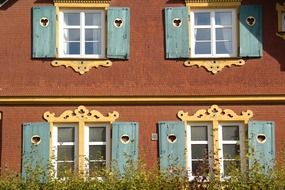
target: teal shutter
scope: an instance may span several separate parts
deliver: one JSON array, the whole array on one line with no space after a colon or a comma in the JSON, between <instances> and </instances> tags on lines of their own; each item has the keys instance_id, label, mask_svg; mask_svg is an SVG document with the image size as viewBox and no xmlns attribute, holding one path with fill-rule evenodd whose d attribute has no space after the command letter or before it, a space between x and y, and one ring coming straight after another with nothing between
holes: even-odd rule
<instances>
[{"instance_id":1,"label":"teal shutter","mask_svg":"<svg viewBox=\"0 0 285 190\"><path fill-rule=\"evenodd\" d=\"M112 163L113 169L118 170L121 174L125 173L125 170L132 166L136 167L137 166L138 154L139 125L135 122L114 122L112 125Z\"/></svg>"},{"instance_id":2,"label":"teal shutter","mask_svg":"<svg viewBox=\"0 0 285 190\"><path fill-rule=\"evenodd\" d=\"M240 8L240 57L261 57L263 54L262 33L262 11L261 6L255 5L242 5ZM247 24L252 23L252 25Z\"/></svg>"},{"instance_id":3,"label":"teal shutter","mask_svg":"<svg viewBox=\"0 0 285 190\"><path fill-rule=\"evenodd\" d=\"M56 56L56 10L54 6L35 6L37 7L33 7L33 50L32 57L35 58L52 58Z\"/></svg>"},{"instance_id":4,"label":"teal shutter","mask_svg":"<svg viewBox=\"0 0 285 190\"><path fill-rule=\"evenodd\" d=\"M165 8L165 27L166 49L166 58L188 58L190 54L189 47L189 42L188 21L188 11L187 7L168 7L170 8ZM178 22L179 26L176 26L174 22Z\"/></svg>"},{"instance_id":5,"label":"teal shutter","mask_svg":"<svg viewBox=\"0 0 285 190\"><path fill-rule=\"evenodd\" d=\"M108 19L107 28L108 32L107 37L107 56L108 58L121 59L127 59L129 58L130 44L130 9L125 7L109 7L107 11L107 21Z\"/></svg>"},{"instance_id":6,"label":"teal shutter","mask_svg":"<svg viewBox=\"0 0 285 190\"><path fill-rule=\"evenodd\" d=\"M185 169L186 165L185 156L185 142L184 133L185 135L184 123L182 122L160 122L159 125L159 147L160 165L160 169L162 170L166 170L173 167L176 168L181 168ZM175 136L176 138L174 141L173 137L171 140L171 136Z\"/></svg>"},{"instance_id":7,"label":"teal shutter","mask_svg":"<svg viewBox=\"0 0 285 190\"><path fill-rule=\"evenodd\" d=\"M265 171L265 172L269 169L273 167L275 162L275 127L274 122L268 121L251 121L248 125L248 145L250 155L249 160L249 165L250 169L256 162L262 167L264 167Z\"/></svg>"},{"instance_id":8,"label":"teal shutter","mask_svg":"<svg viewBox=\"0 0 285 190\"><path fill-rule=\"evenodd\" d=\"M27 123L23 124L23 133L22 140L23 138L22 151L22 175L24 179L29 179L34 178L38 176L40 180L46 180L48 176L48 170L50 150L50 128L49 123L45 122L39 123ZM33 142L38 142L38 144L34 144Z\"/></svg>"}]
</instances>

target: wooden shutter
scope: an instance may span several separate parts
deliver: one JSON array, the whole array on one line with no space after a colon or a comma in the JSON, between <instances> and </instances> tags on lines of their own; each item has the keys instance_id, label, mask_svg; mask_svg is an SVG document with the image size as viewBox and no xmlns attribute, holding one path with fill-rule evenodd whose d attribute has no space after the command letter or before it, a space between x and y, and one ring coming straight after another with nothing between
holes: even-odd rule
<instances>
[{"instance_id":1,"label":"wooden shutter","mask_svg":"<svg viewBox=\"0 0 285 190\"><path fill-rule=\"evenodd\" d=\"M138 141L139 127L138 123L134 122L114 122L112 125L112 166L114 170L118 170L121 174L124 174L127 168L128 169L133 163L135 168L137 166L138 154Z\"/></svg>"},{"instance_id":2,"label":"wooden shutter","mask_svg":"<svg viewBox=\"0 0 285 190\"><path fill-rule=\"evenodd\" d=\"M54 6L35 6L37 7L33 7L33 50L32 57L35 58L52 58L56 56L56 10Z\"/></svg>"},{"instance_id":3,"label":"wooden shutter","mask_svg":"<svg viewBox=\"0 0 285 190\"><path fill-rule=\"evenodd\" d=\"M250 169L256 162L262 167L264 167L266 174L266 171L274 166L275 156L275 127L274 122L270 121L251 121L248 125L248 146L250 155L249 158L249 165Z\"/></svg>"},{"instance_id":4,"label":"wooden shutter","mask_svg":"<svg viewBox=\"0 0 285 190\"><path fill-rule=\"evenodd\" d=\"M181 168L185 169L186 165L185 156L185 139L184 137L185 131L183 122L178 122L174 121L176 122L160 122L159 125L159 148L160 164L160 168L161 170L165 170L171 168ZM175 136L176 138L172 143L171 139L171 136Z\"/></svg>"},{"instance_id":5,"label":"wooden shutter","mask_svg":"<svg viewBox=\"0 0 285 190\"><path fill-rule=\"evenodd\" d=\"M38 123L27 123L23 124L23 134L22 138L23 140L22 147L23 145L22 152L22 175L24 179L29 179L32 177L39 177L40 180L46 180L48 176L48 170L50 151L50 128L49 123L45 122ZM31 175L35 174L35 176Z\"/></svg>"},{"instance_id":6,"label":"wooden shutter","mask_svg":"<svg viewBox=\"0 0 285 190\"><path fill-rule=\"evenodd\" d=\"M240 8L240 56L243 57L261 57L263 54L262 33L262 11L261 6L257 5L242 5ZM249 24L252 23L252 25Z\"/></svg>"},{"instance_id":7,"label":"wooden shutter","mask_svg":"<svg viewBox=\"0 0 285 190\"><path fill-rule=\"evenodd\" d=\"M190 54L189 47L189 42L188 21L188 11L187 7L173 7L169 8L165 8L165 28L166 50L166 58L188 58ZM175 22L178 22L179 26L175 25Z\"/></svg>"},{"instance_id":8,"label":"wooden shutter","mask_svg":"<svg viewBox=\"0 0 285 190\"><path fill-rule=\"evenodd\" d=\"M107 11L107 21L108 19L107 28L108 32L107 37L107 57L109 58L122 59L127 59L129 58L130 40L130 10L129 8L117 7L109 7Z\"/></svg>"}]
</instances>

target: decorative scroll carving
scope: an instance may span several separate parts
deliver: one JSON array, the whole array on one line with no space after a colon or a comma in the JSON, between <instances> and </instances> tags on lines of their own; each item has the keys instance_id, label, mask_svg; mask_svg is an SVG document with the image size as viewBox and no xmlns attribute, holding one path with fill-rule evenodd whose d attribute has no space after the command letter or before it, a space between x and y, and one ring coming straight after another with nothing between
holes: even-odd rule
<instances>
[{"instance_id":1,"label":"decorative scroll carving","mask_svg":"<svg viewBox=\"0 0 285 190\"><path fill-rule=\"evenodd\" d=\"M113 113L109 113L107 114L109 115L105 116L98 111L96 110L92 110L90 111L83 106L82 105L73 111L71 110L64 111L60 116L56 117L55 114L56 113L51 113L48 111L44 113L43 117L49 122L78 122L82 121L87 122L108 122L112 123L113 122L119 117L119 113L116 111L111 112Z\"/></svg>"},{"instance_id":2,"label":"decorative scroll carving","mask_svg":"<svg viewBox=\"0 0 285 190\"><path fill-rule=\"evenodd\" d=\"M242 2L242 0L185 0L186 3L215 3L230 2Z\"/></svg>"},{"instance_id":3,"label":"decorative scroll carving","mask_svg":"<svg viewBox=\"0 0 285 190\"><path fill-rule=\"evenodd\" d=\"M245 64L245 61L242 59L218 59L216 60L188 60L184 62L184 65L188 67L194 66L203 67L214 74L218 73L220 71L225 67L230 67L233 65L240 66Z\"/></svg>"},{"instance_id":4,"label":"decorative scroll carving","mask_svg":"<svg viewBox=\"0 0 285 190\"><path fill-rule=\"evenodd\" d=\"M177 116L183 121L244 121L244 123L248 123L249 119L253 117L253 112L250 110L245 111L240 114L242 115L238 115L233 111L229 109L222 110L219 106L215 105L213 105L208 109L201 109L197 111L194 115L190 116L189 117L188 112L180 111L178 112Z\"/></svg>"},{"instance_id":5,"label":"decorative scroll carving","mask_svg":"<svg viewBox=\"0 0 285 190\"><path fill-rule=\"evenodd\" d=\"M109 60L86 60L82 61L64 60L55 60L50 64L55 67L56 67L64 65L66 68L69 67L73 68L74 71L80 73L80 74L84 74L90 70L90 69L94 67L97 68L100 66L106 67L110 67L112 64L113 63Z\"/></svg>"}]
</instances>

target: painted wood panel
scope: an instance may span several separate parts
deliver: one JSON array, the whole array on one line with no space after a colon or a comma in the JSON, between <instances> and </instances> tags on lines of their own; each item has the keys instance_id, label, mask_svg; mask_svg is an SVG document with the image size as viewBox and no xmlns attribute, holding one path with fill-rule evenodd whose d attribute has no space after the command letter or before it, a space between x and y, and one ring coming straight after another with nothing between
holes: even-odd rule
<instances>
[{"instance_id":1,"label":"painted wood panel","mask_svg":"<svg viewBox=\"0 0 285 190\"><path fill-rule=\"evenodd\" d=\"M128 59L130 55L130 9L125 7L110 7L107 11L107 21L108 19L107 28L108 32L107 33L107 57L109 58L122 59Z\"/></svg>"},{"instance_id":2,"label":"painted wood panel","mask_svg":"<svg viewBox=\"0 0 285 190\"><path fill-rule=\"evenodd\" d=\"M188 22L188 18L187 20L188 12L188 8L186 7L168 7L170 8L165 8L165 28L166 50L166 58L188 58L190 54L189 51L189 41Z\"/></svg>"},{"instance_id":3,"label":"painted wood panel","mask_svg":"<svg viewBox=\"0 0 285 190\"><path fill-rule=\"evenodd\" d=\"M56 56L56 10L54 6L35 6L37 7L33 7L33 50L32 57L35 58L52 58Z\"/></svg>"},{"instance_id":4,"label":"painted wood panel","mask_svg":"<svg viewBox=\"0 0 285 190\"><path fill-rule=\"evenodd\" d=\"M261 57L263 54L262 33L262 11L261 6L257 5L242 5L240 8L240 56L243 57Z\"/></svg>"},{"instance_id":5,"label":"painted wood panel","mask_svg":"<svg viewBox=\"0 0 285 190\"><path fill-rule=\"evenodd\" d=\"M135 122L114 122L112 125L112 167L116 170L122 174L124 174L127 168L131 166L132 163L135 168L137 166L138 154L139 128L139 124Z\"/></svg>"},{"instance_id":6,"label":"painted wood panel","mask_svg":"<svg viewBox=\"0 0 285 190\"><path fill-rule=\"evenodd\" d=\"M24 123L23 126L23 133L22 140L23 138L22 151L22 174L24 178L29 178L30 172L36 171L39 172L37 176L39 176L41 180L45 180L48 176L48 170L50 151L50 128L49 123L45 122L40 122L38 123Z\"/></svg>"},{"instance_id":7,"label":"painted wood panel","mask_svg":"<svg viewBox=\"0 0 285 190\"><path fill-rule=\"evenodd\" d=\"M270 121L251 121L248 125L248 146L250 155L249 160L249 165L250 169L256 162L262 167L264 167L265 172L274 166L275 156L275 126L274 122Z\"/></svg>"},{"instance_id":8,"label":"painted wood panel","mask_svg":"<svg viewBox=\"0 0 285 190\"><path fill-rule=\"evenodd\" d=\"M171 121L167 122L159 122L159 148L160 164L160 168L161 170L165 170L173 168L181 168L185 169L186 165L185 156L185 139L184 135L185 133L184 126L183 122L175 121Z\"/></svg>"}]
</instances>

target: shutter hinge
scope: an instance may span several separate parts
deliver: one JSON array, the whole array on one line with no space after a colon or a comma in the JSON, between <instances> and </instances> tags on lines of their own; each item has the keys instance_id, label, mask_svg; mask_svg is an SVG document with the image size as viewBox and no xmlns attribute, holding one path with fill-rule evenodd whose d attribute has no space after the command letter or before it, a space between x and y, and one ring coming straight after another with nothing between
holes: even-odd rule
<instances>
[{"instance_id":1,"label":"shutter hinge","mask_svg":"<svg viewBox=\"0 0 285 190\"><path fill-rule=\"evenodd\" d=\"M52 138L52 133L50 131L50 138Z\"/></svg>"},{"instance_id":2,"label":"shutter hinge","mask_svg":"<svg viewBox=\"0 0 285 190\"><path fill-rule=\"evenodd\" d=\"M56 21L58 21L58 15L56 15Z\"/></svg>"},{"instance_id":3,"label":"shutter hinge","mask_svg":"<svg viewBox=\"0 0 285 190\"><path fill-rule=\"evenodd\" d=\"M58 56L58 48L56 46L56 53Z\"/></svg>"},{"instance_id":4,"label":"shutter hinge","mask_svg":"<svg viewBox=\"0 0 285 190\"><path fill-rule=\"evenodd\" d=\"M190 21L190 14L187 15L188 21Z\"/></svg>"}]
</instances>

